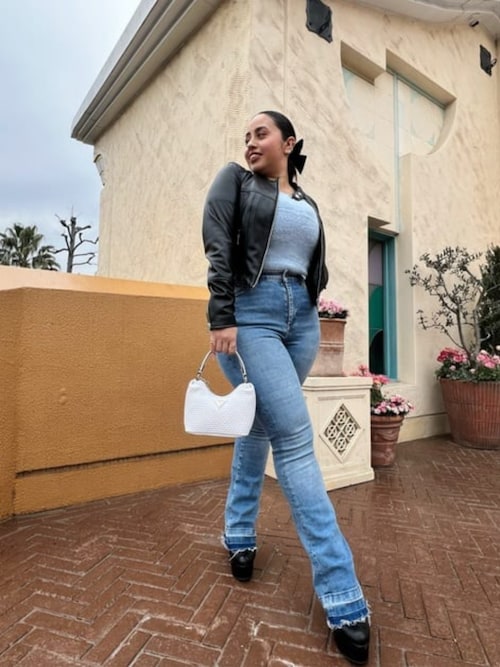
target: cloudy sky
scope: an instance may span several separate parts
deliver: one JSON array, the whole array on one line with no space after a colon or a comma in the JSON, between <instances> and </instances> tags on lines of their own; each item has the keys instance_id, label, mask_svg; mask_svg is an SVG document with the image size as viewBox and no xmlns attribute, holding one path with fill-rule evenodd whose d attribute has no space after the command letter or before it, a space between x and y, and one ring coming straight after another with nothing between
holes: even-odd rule
<instances>
[{"instance_id":1,"label":"cloudy sky","mask_svg":"<svg viewBox=\"0 0 500 667\"><path fill-rule=\"evenodd\" d=\"M93 238L98 234L98 214L100 181L93 162L92 148L70 138L71 124L82 102L141 0L0 0L0 232L17 221L25 225L36 224L48 243L62 248L61 227L56 216L68 219L73 211L80 224L92 224L90 233Z\"/></svg>"}]
</instances>

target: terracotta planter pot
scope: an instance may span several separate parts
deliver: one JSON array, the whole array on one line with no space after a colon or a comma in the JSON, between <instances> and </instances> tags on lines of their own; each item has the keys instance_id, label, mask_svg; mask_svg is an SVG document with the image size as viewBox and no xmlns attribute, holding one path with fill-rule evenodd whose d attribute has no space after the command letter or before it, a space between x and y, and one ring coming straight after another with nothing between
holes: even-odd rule
<instances>
[{"instance_id":1,"label":"terracotta planter pot","mask_svg":"<svg viewBox=\"0 0 500 667\"><path fill-rule=\"evenodd\" d=\"M401 426L404 419L403 415L382 416L376 415L371 415L371 463L372 467L377 467L390 466L394 464L396 453L396 447L398 440Z\"/></svg>"},{"instance_id":2,"label":"terracotta planter pot","mask_svg":"<svg viewBox=\"0 0 500 667\"><path fill-rule=\"evenodd\" d=\"M341 376L343 368L344 346L344 338L346 319L331 318L320 318L320 344L317 356L309 375L322 377Z\"/></svg>"},{"instance_id":3,"label":"terracotta planter pot","mask_svg":"<svg viewBox=\"0 0 500 667\"><path fill-rule=\"evenodd\" d=\"M467 447L482 449L500 449L500 382L481 382L477 383L455 380L440 379L440 383L444 406L448 416L452 438L457 444Z\"/></svg>"}]
</instances>

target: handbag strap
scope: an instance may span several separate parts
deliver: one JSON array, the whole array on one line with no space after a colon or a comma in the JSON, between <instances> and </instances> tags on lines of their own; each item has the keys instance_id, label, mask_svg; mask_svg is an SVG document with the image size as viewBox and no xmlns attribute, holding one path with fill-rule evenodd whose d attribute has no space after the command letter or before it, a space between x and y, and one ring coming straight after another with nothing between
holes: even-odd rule
<instances>
[{"instance_id":1,"label":"handbag strap","mask_svg":"<svg viewBox=\"0 0 500 667\"><path fill-rule=\"evenodd\" d=\"M202 374L207 361L212 354L215 355L211 350L205 356L202 361L200 365L196 374L196 380L202 379ZM244 383L248 382L247 374L245 366L242 358L238 352L234 352L238 360Z\"/></svg>"}]
</instances>

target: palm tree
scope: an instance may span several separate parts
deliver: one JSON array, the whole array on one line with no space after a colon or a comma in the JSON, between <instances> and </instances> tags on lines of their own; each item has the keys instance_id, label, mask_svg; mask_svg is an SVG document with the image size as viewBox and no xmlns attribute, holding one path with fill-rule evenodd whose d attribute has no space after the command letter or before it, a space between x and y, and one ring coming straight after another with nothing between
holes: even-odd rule
<instances>
[{"instance_id":1,"label":"palm tree","mask_svg":"<svg viewBox=\"0 0 500 667\"><path fill-rule=\"evenodd\" d=\"M36 225L26 227L19 223L14 223L12 227L7 228L4 233L0 233L0 264L29 268L53 270L58 270L59 266L54 257L55 249L52 245L41 245L43 238L43 234L39 233Z\"/></svg>"}]
</instances>

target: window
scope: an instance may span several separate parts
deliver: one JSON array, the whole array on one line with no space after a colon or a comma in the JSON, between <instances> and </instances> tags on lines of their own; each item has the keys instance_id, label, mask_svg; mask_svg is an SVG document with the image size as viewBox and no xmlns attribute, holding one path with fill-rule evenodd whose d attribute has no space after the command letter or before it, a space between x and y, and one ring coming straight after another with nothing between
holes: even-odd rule
<instances>
[{"instance_id":1,"label":"window","mask_svg":"<svg viewBox=\"0 0 500 667\"><path fill-rule=\"evenodd\" d=\"M403 208L404 197L401 165L406 155L427 155L436 150L450 132L453 115L449 112L455 99L450 93L390 51L386 50L386 65L385 70L348 44L341 42L341 56L344 86L353 119L363 138L363 143L380 179L385 179L390 188L391 198L375 212L386 219L377 219L368 213L369 335L369 367L372 372L386 375L392 379L398 379L396 316L396 256L397 244L403 245L411 235L412 219L405 219Z\"/></svg>"},{"instance_id":2,"label":"window","mask_svg":"<svg viewBox=\"0 0 500 667\"><path fill-rule=\"evenodd\" d=\"M389 69L378 75L374 81L370 81L349 70L344 66L342 71L345 90L357 126L364 136L364 143L372 151L372 159L376 160L382 172L386 174L389 182L393 184L392 191L393 198L391 216L391 226L401 232L402 224L400 210L400 158L406 154L425 155L433 152L443 136L446 108L443 104L426 93L397 73Z\"/></svg>"}]
</instances>

